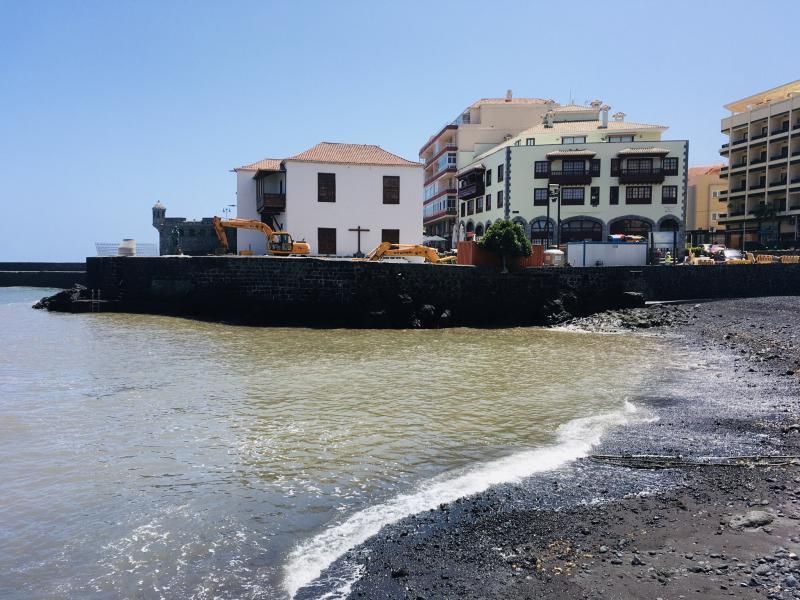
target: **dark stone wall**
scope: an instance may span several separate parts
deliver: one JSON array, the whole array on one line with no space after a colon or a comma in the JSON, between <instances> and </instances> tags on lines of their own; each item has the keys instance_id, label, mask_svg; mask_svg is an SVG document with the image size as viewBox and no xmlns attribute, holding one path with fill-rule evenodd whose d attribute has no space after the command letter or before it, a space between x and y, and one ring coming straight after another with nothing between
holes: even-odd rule
<instances>
[{"instance_id":1,"label":"dark stone wall","mask_svg":"<svg viewBox=\"0 0 800 600\"><path fill-rule=\"evenodd\" d=\"M99 289L103 299L116 302L116 310L179 315L265 324L291 324L315 326L407 326L416 320L423 325L456 325L495 326L539 324L558 319L559 314L579 315L624 306L631 300L627 292L640 292L649 300L695 299L800 293L800 265L748 265L701 267L665 267L537 268L504 275L492 269L473 266L360 262L302 258L208 256L191 258L99 257L87 259L89 289Z\"/></svg>"},{"instance_id":2,"label":"dark stone wall","mask_svg":"<svg viewBox=\"0 0 800 600\"><path fill-rule=\"evenodd\" d=\"M0 267L0 287L18 286L64 288L71 287L76 284L86 285L86 263L55 263L33 262L1 262Z\"/></svg>"}]
</instances>

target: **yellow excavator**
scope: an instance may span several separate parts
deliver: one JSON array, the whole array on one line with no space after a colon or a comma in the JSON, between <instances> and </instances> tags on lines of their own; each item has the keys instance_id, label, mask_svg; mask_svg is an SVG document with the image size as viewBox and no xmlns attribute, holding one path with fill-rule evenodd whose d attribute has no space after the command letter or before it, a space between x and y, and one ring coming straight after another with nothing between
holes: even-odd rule
<instances>
[{"instance_id":1,"label":"yellow excavator","mask_svg":"<svg viewBox=\"0 0 800 600\"><path fill-rule=\"evenodd\" d=\"M435 249L427 246L410 244L400 244L387 242L383 242L369 253L366 257L359 260L368 261L378 261L386 257L396 257L419 256L424 257L426 263L445 264L455 262L456 257L452 256L444 257L440 257Z\"/></svg>"},{"instance_id":2,"label":"yellow excavator","mask_svg":"<svg viewBox=\"0 0 800 600\"><path fill-rule=\"evenodd\" d=\"M223 219L214 215L213 223L216 234L225 253L229 252L229 242L223 228L227 227L262 231L266 239L266 254L279 256L300 255L308 255L311 250L310 245L304 241L294 241L291 235L284 231L275 231L268 225L260 221L234 218L230 219Z\"/></svg>"}]
</instances>

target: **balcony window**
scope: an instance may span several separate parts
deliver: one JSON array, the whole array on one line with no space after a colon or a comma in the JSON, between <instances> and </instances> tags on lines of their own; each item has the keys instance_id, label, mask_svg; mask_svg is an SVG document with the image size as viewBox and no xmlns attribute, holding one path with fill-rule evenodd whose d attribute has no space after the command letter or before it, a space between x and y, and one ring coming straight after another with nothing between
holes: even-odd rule
<instances>
[{"instance_id":1,"label":"balcony window","mask_svg":"<svg viewBox=\"0 0 800 600\"><path fill-rule=\"evenodd\" d=\"M535 144L535 138L526 138L526 146L534 146Z\"/></svg>"},{"instance_id":2,"label":"balcony window","mask_svg":"<svg viewBox=\"0 0 800 600\"><path fill-rule=\"evenodd\" d=\"M652 186L626 186L626 204L651 204L652 200Z\"/></svg>"},{"instance_id":3,"label":"balcony window","mask_svg":"<svg viewBox=\"0 0 800 600\"><path fill-rule=\"evenodd\" d=\"M485 207L486 211L492 210L491 209L492 205L491 201L492 197L491 194L486 194L485 197Z\"/></svg>"},{"instance_id":4,"label":"balcony window","mask_svg":"<svg viewBox=\"0 0 800 600\"><path fill-rule=\"evenodd\" d=\"M534 193L533 206L547 206L548 202L548 188L535 188Z\"/></svg>"},{"instance_id":5,"label":"balcony window","mask_svg":"<svg viewBox=\"0 0 800 600\"><path fill-rule=\"evenodd\" d=\"M678 175L678 157L666 157L662 159L662 166L665 175L672 175L670 176Z\"/></svg>"},{"instance_id":6,"label":"balcony window","mask_svg":"<svg viewBox=\"0 0 800 600\"><path fill-rule=\"evenodd\" d=\"M628 173L648 173L652 171L652 162L653 162L651 158L639 158L637 159L628 159L626 167Z\"/></svg>"},{"instance_id":7,"label":"balcony window","mask_svg":"<svg viewBox=\"0 0 800 600\"><path fill-rule=\"evenodd\" d=\"M585 173L585 160L562 160L562 171L564 175L581 175Z\"/></svg>"},{"instance_id":8,"label":"balcony window","mask_svg":"<svg viewBox=\"0 0 800 600\"><path fill-rule=\"evenodd\" d=\"M662 187L662 204L677 204L678 192L678 187L674 185L666 185Z\"/></svg>"},{"instance_id":9,"label":"balcony window","mask_svg":"<svg viewBox=\"0 0 800 600\"><path fill-rule=\"evenodd\" d=\"M562 144L577 144L586 143L586 136L563 136L562 139Z\"/></svg>"}]
</instances>

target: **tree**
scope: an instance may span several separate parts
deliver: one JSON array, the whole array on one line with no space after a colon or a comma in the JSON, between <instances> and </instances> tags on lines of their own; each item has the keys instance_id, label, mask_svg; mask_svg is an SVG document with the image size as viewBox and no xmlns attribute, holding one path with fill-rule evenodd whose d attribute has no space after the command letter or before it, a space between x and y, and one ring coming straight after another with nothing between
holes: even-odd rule
<instances>
[{"instance_id":1,"label":"tree","mask_svg":"<svg viewBox=\"0 0 800 600\"><path fill-rule=\"evenodd\" d=\"M497 220L489 227L482 238L478 243L479 247L501 255L503 263L503 274L508 272L506 261L507 257L516 257L529 256L532 251L531 244L524 231L520 225L507 220Z\"/></svg>"}]
</instances>

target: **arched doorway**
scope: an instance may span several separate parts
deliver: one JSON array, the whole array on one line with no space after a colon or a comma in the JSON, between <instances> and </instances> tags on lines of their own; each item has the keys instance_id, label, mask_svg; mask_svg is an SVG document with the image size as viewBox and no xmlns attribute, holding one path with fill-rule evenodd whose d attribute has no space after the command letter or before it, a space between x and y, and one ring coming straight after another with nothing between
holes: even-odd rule
<instances>
[{"instance_id":1,"label":"arched doorway","mask_svg":"<svg viewBox=\"0 0 800 600\"><path fill-rule=\"evenodd\" d=\"M483 236L484 232L484 227L482 223L480 223L476 225L474 232L476 238L479 237Z\"/></svg>"},{"instance_id":2,"label":"arched doorway","mask_svg":"<svg viewBox=\"0 0 800 600\"><path fill-rule=\"evenodd\" d=\"M573 241L602 241L603 235L603 223L597 219L586 217L575 217L562 222L561 227L560 243L565 243Z\"/></svg>"},{"instance_id":3,"label":"arched doorway","mask_svg":"<svg viewBox=\"0 0 800 600\"><path fill-rule=\"evenodd\" d=\"M541 245L548 247L553 244L554 236L556 228L555 223L551 218L548 222L548 218L540 217L531 221L530 226L530 239L533 244Z\"/></svg>"},{"instance_id":4,"label":"arched doorway","mask_svg":"<svg viewBox=\"0 0 800 600\"><path fill-rule=\"evenodd\" d=\"M615 220L609 224L609 235L619 234L630 235L636 235L648 237L653 228L653 223L649 219L634 217L626 217Z\"/></svg>"},{"instance_id":5,"label":"arched doorway","mask_svg":"<svg viewBox=\"0 0 800 600\"><path fill-rule=\"evenodd\" d=\"M470 240L474 239L475 227L475 225L473 221L468 221L466 227L466 240Z\"/></svg>"},{"instance_id":6,"label":"arched doorway","mask_svg":"<svg viewBox=\"0 0 800 600\"><path fill-rule=\"evenodd\" d=\"M676 218L672 217L663 217L659 222L659 231L680 231L680 223Z\"/></svg>"}]
</instances>

